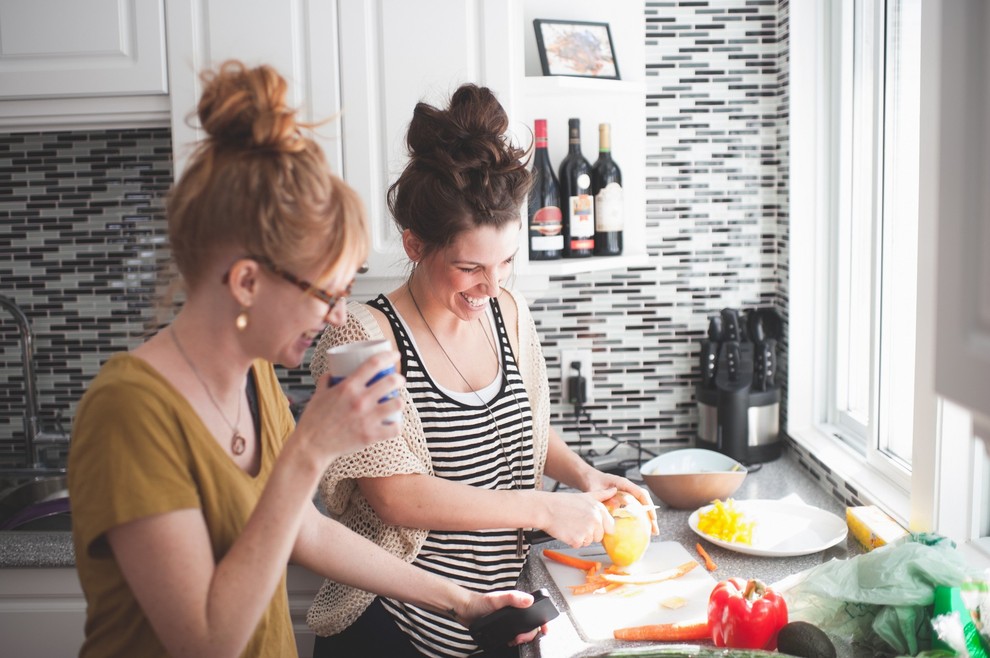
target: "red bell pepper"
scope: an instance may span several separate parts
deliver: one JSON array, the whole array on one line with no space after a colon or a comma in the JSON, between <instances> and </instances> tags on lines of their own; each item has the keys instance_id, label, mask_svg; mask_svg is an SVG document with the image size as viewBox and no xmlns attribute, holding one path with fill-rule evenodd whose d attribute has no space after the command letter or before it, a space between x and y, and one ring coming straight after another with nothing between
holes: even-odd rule
<instances>
[{"instance_id":1,"label":"red bell pepper","mask_svg":"<svg viewBox=\"0 0 990 658\"><path fill-rule=\"evenodd\" d=\"M787 605L781 595L754 579L731 578L717 584L711 593L708 605L708 619L713 642L718 647L776 650L778 632L788 621Z\"/></svg>"}]
</instances>

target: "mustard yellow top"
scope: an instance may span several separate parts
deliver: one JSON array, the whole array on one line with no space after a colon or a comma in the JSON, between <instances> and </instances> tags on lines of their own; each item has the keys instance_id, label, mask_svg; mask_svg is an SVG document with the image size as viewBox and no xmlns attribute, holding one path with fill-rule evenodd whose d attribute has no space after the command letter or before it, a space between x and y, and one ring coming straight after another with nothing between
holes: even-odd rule
<instances>
[{"instance_id":1,"label":"mustard yellow top","mask_svg":"<svg viewBox=\"0 0 990 658\"><path fill-rule=\"evenodd\" d=\"M139 357L118 353L107 361L82 398L74 420L68 466L68 480L73 520L73 536L78 574L88 604L82 656L167 656L166 652L125 581L106 540L107 530L134 520L179 509L201 508L217 562L232 546L255 507L285 439L295 425L272 365L260 360L253 364L260 416L261 467L257 476L248 475L236 466L205 427L187 401L160 374ZM297 656L284 576L245 651L244 656Z\"/></svg>"}]
</instances>

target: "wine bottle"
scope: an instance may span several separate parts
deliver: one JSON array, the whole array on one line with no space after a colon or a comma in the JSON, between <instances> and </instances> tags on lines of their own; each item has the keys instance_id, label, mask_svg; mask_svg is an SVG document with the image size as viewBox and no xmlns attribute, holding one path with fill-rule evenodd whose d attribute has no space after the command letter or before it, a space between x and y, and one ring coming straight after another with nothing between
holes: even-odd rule
<instances>
[{"instance_id":1,"label":"wine bottle","mask_svg":"<svg viewBox=\"0 0 990 658\"><path fill-rule=\"evenodd\" d=\"M595 201L595 220L594 255L610 256L621 255L623 248L624 211L621 171L611 156L610 124L602 122L599 126L599 156L592 168L592 191Z\"/></svg>"},{"instance_id":2,"label":"wine bottle","mask_svg":"<svg viewBox=\"0 0 990 658\"><path fill-rule=\"evenodd\" d=\"M548 151L547 130L547 123L545 119L535 119L535 150L532 171L533 184L529 193L528 206L529 260L551 260L560 258L564 247L564 238L562 234L562 213L560 207L560 195L558 179L552 167Z\"/></svg>"},{"instance_id":3,"label":"wine bottle","mask_svg":"<svg viewBox=\"0 0 990 658\"><path fill-rule=\"evenodd\" d=\"M569 146L567 154L561 163L559 173L560 192L563 218L564 247L563 256L567 258L592 256L594 249L594 205L591 193L591 166L581 153L580 136L580 119L572 118L568 120L569 132Z\"/></svg>"}]
</instances>

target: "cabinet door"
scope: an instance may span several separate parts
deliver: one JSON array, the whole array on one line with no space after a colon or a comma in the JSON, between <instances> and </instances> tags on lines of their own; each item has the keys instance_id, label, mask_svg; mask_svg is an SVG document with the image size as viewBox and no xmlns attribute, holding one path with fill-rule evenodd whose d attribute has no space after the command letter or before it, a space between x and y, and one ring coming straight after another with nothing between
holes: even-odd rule
<instances>
[{"instance_id":1,"label":"cabinet door","mask_svg":"<svg viewBox=\"0 0 990 658\"><path fill-rule=\"evenodd\" d=\"M196 107L202 90L198 74L228 59L238 59L250 66L265 64L273 66L285 77L289 85L289 103L298 109L303 120L320 122L330 120L338 113L336 1L330 0L280 0L276 2L233 0L168 0L168 18L169 65L171 81L173 145L176 177L180 174L194 142L202 138L200 131L186 120ZM340 122L331 120L319 127L315 134L333 168L339 171L340 155Z\"/></svg>"},{"instance_id":2,"label":"cabinet door","mask_svg":"<svg viewBox=\"0 0 990 658\"><path fill-rule=\"evenodd\" d=\"M407 161L404 137L415 105L419 100L442 105L461 83L469 81L491 87L511 115L512 92L509 72L513 63L521 67L520 49L510 42L509 18L516 3L494 0L467 2L460 0L381 0L375 3L364 0L340 0L341 120L345 140L343 146L343 175L367 204L372 236L372 249L368 263L368 278L395 278L403 275L406 261L396 229L386 208L386 191Z\"/></svg>"},{"instance_id":3,"label":"cabinet door","mask_svg":"<svg viewBox=\"0 0 990 658\"><path fill-rule=\"evenodd\" d=\"M0 643L4 656L76 656L83 643L86 604L75 569L69 568L8 568L0 570Z\"/></svg>"},{"instance_id":4,"label":"cabinet door","mask_svg":"<svg viewBox=\"0 0 990 658\"><path fill-rule=\"evenodd\" d=\"M164 0L4 0L0 5L0 97L11 99L87 96L118 96L168 93L165 61Z\"/></svg>"},{"instance_id":5,"label":"cabinet door","mask_svg":"<svg viewBox=\"0 0 990 658\"><path fill-rule=\"evenodd\" d=\"M287 572L287 592L292 622L299 658L311 658L313 653L315 634L308 626L306 622L306 614L324 581L323 577L317 575L305 568L297 565L289 565Z\"/></svg>"}]
</instances>

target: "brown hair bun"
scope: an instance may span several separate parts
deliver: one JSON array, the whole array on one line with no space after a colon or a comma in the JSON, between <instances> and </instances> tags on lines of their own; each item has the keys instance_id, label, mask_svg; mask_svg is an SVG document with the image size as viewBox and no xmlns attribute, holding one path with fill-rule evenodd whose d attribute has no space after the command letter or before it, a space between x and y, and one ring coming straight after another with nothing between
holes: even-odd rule
<instances>
[{"instance_id":1,"label":"brown hair bun","mask_svg":"<svg viewBox=\"0 0 990 658\"><path fill-rule=\"evenodd\" d=\"M475 226L497 226L520 221L520 209L530 185L530 175L526 168L526 151L513 145L505 135L509 122L506 112L490 89L467 83L454 92L446 109L441 109L422 102L416 104L406 137L410 160L399 178L389 189L388 205L400 229L410 229L431 249L438 249L450 244L458 234Z\"/></svg>"}]
</instances>

